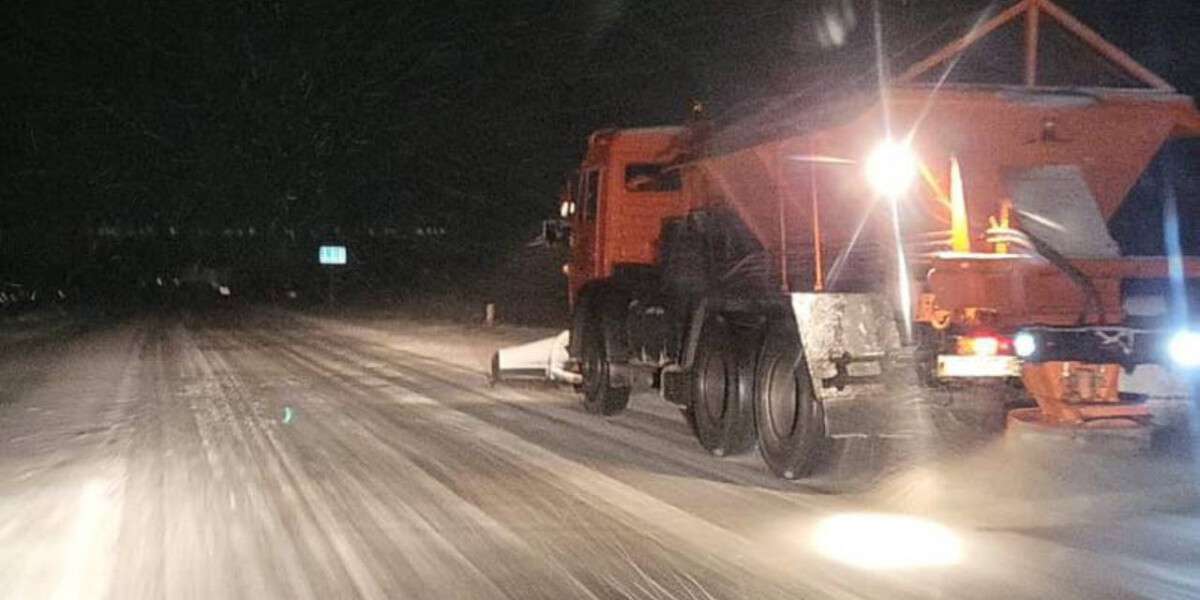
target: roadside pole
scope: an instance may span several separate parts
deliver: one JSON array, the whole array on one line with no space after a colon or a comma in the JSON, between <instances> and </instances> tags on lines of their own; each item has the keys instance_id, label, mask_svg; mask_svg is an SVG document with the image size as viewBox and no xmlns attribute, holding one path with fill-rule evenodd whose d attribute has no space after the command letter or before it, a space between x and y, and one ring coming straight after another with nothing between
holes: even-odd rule
<instances>
[{"instance_id":1,"label":"roadside pole","mask_svg":"<svg viewBox=\"0 0 1200 600\"><path fill-rule=\"evenodd\" d=\"M331 305L335 302L335 287L337 271L342 268L347 264L347 248L343 245L321 245L318 250L318 264L325 268L327 275L327 303Z\"/></svg>"}]
</instances>

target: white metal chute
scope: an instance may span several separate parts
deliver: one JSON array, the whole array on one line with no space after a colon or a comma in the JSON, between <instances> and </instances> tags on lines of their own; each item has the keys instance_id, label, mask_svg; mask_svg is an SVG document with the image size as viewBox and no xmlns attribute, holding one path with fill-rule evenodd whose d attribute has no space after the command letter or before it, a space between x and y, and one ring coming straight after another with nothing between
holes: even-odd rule
<instances>
[{"instance_id":1,"label":"white metal chute","mask_svg":"<svg viewBox=\"0 0 1200 600\"><path fill-rule=\"evenodd\" d=\"M532 381L541 380L576 384L581 382L581 376L566 369L568 357L569 331L565 330L556 335L522 345L500 349L492 356L492 381L506 381L519 380Z\"/></svg>"}]
</instances>

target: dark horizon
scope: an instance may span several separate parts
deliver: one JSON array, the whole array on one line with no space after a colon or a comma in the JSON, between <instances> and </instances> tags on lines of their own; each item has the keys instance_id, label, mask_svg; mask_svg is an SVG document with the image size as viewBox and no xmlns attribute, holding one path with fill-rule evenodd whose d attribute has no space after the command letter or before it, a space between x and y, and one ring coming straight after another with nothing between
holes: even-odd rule
<instances>
[{"instance_id":1,"label":"dark horizon","mask_svg":"<svg viewBox=\"0 0 1200 600\"><path fill-rule=\"evenodd\" d=\"M103 270L109 249L156 238L142 253L170 255L173 263L211 262L214 255L238 256L261 241L260 254L303 265L312 257L293 249L296 230L329 240L339 228L371 240L404 239L384 254L400 256L417 250L427 260L486 264L528 242L539 221L553 215L561 176L577 162L587 132L603 127L683 123L694 100L715 116L755 98L797 93L816 80L870 74L859 58L871 51L870 2L750 2L736 8L669 1L633 8L615 0L589 2L569 9L548 1L474 10L435 3L342 3L312 0L301 3L187 3L136 10L15 3L8 6L9 33L2 63L9 83L0 95L8 157L0 181L0 274L9 280L61 279L85 262ZM1066 1L1063 6L1186 94L1200 94L1200 7L1182 0L1133 3ZM937 3L881 2L888 48L908 49L971 21L988 2L948 8ZM1149 180L1138 186L1118 232L1132 232L1134 248L1154 250L1141 239L1155 230L1161 183ZM1196 162L1196 152L1185 144L1171 160L1181 168ZM1196 201L1181 195L1184 223L1196 223ZM1190 226L1183 235L1191 252L1200 242ZM1194 176L1186 175L1179 189L1195 191ZM441 232L436 242L415 233L429 229ZM376 236L371 229L406 232ZM200 235L229 230L243 235Z\"/></svg>"}]
</instances>

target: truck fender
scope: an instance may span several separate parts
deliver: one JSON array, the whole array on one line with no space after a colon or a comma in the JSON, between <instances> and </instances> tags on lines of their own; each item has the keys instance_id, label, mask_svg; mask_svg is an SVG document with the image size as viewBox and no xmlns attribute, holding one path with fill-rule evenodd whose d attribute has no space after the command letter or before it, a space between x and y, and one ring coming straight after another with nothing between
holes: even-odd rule
<instances>
[{"instance_id":1,"label":"truck fender","mask_svg":"<svg viewBox=\"0 0 1200 600\"><path fill-rule=\"evenodd\" d=\"M629 295L620 290L610 289L597 300L595 313L598 318L610 364L617 366L610 371L610 384L614 387L629 387L630 379L627 370L620 367L628 363L629 349L627 325L629 304Z\"/></svg>"},{"instance_id":2,"label":"truck fender","mask_svg":"<svg viewBox=\"0 0 1200 600\"><path fill-rule=\"evenodd\" d=\"M581 293L572 318L572 326L568 350L570 355L577 359L582 355L583 339L589 329L598 326L603 337L606 351L610 364L617 366L609 372L610 384L614 387L629 387L630 379L627 369L621 368L628 362L629 350L627 324L629 301L629 294L606 283L586 287Z\"/></svg>"},{"instance_id":3,"label":"truck fender","mask_svg":"<svg viewBox=\"0 0 1200 600\"><path fill-rule=\"evenodd\" d=\"M594 317L599 298L607 291L608 286L600 282L593 282L584 286L580 291L572 312L572 321L568 348L568 352L571 357L577 359L582 355L582 342L585 330Z\"/></svg>"},{"instance_id":4,"label":"truck fender","mask_svg":"<svg viewBox=\"0 0 1200 600\"><path fill-rule=\"evenodd\" d=\"M708 298L702 298L698 305L693 311L688 323L688 328L683 341L680 364L680 368L685 372L690 370L694 363L697 347L703 331L703 326L706 321L708 312Z\"/></svg>"}]
</instances>

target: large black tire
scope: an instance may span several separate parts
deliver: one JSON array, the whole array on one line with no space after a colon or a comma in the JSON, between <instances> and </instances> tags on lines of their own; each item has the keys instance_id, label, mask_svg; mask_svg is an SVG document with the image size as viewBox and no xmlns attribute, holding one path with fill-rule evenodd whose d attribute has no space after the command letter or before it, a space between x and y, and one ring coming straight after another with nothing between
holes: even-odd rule
<instances>
[{"instance_id":1,"label":"large black tire","mask_svg":"<svg viewBox=\"0 0 1200 600\"><path fill-rule=\"evenodd\" d=\"M795 479L810 476L829 456L831 443L826 434L822 407L815 395L799 338L791 324L782 321L770 324L759 355L755 391L755 420L757 425L760 455L773 474L786 479Z\"/></svg>"},{"instance_id":2,"label":"large black tire","mask_svg":"<svg viewBox=\"0 0 1200 600\"><path fill-rule=\"evenodd\" d=\"M581 365L583 377L582 387L584 406L588 412L607 416L616 414L624 410L629 403L630 387L612 387L610 379L610 364L604 334L604 330L599 315L592 315L583 331Z\"/></svg>"},{"instance_id":3,"label":"large black tire","mask_svg":"<svg viewBox=\"0 0 1200 600\"><path fill-rule=\"evenodd\" d=\"M751 449L756 442L753 402L753 354L743 351L737 338L721 318L712 318L704 325L690 374L688 419L701 446L716 456L729 456L743 453Z\"/></svg>"}]
</instances>

